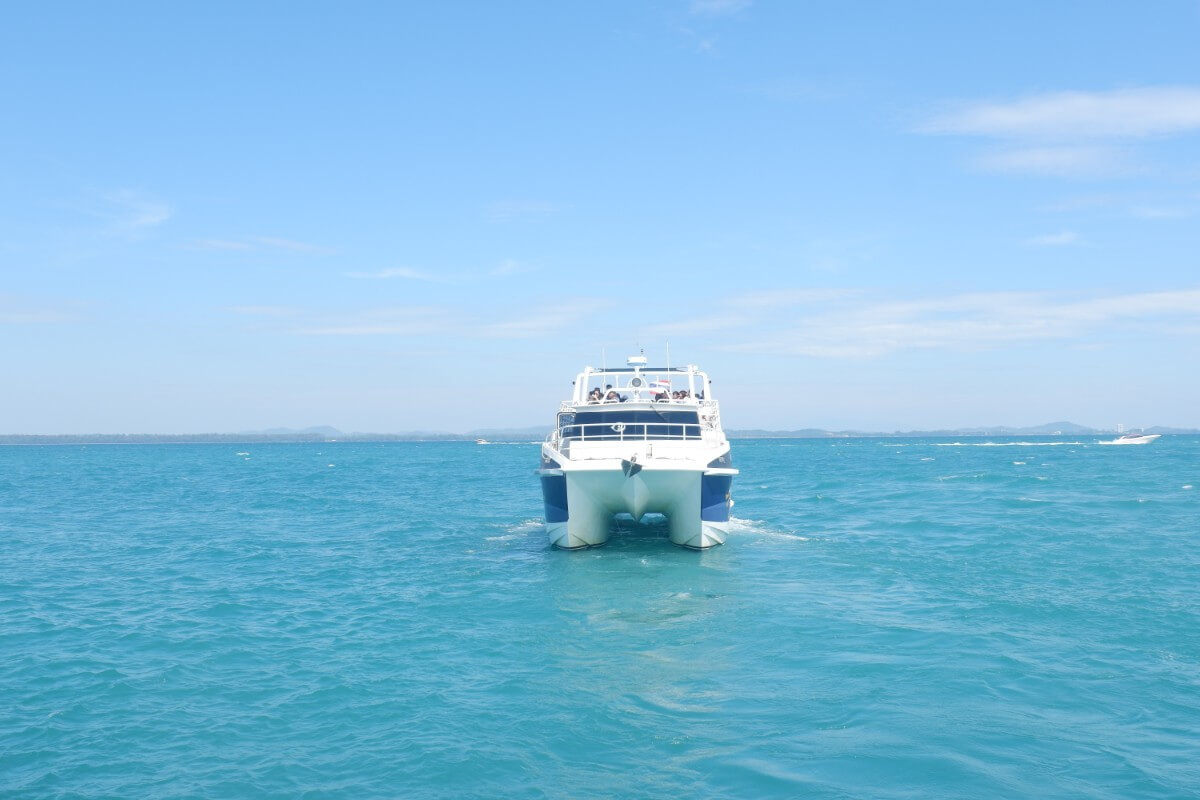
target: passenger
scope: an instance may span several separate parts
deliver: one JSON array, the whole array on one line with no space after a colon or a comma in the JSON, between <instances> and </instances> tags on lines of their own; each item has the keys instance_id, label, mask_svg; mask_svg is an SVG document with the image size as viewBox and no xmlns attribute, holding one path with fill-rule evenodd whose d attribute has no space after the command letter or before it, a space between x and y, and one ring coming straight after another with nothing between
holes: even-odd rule
<instances>
[{"instance_id":1,"label":"passenger","mask_svg":"<svg viewBox=\"0 0 1200 800\"><path fill-rule=\"evenodd\" d=\"M615 391L610 390L604 398L604 403L612 403L621 401L619 397Z\"/></svg>"},{"instance_id":2,"label":"passenger","mask_svg":"<svg viewBox=\"0 0 1200 800\"><path fill-rule=\"evenodd\" d=\"M602 396L599 388L595 388L588 394L588 404L597 404L601 402Z\"/></svg>"}]
</instances>

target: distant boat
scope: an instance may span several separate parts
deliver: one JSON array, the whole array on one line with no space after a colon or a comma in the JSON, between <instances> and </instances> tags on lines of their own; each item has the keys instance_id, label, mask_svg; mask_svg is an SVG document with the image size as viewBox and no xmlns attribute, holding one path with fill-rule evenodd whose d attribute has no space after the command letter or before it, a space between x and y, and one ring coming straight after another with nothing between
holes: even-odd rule
<instances>
[{"instance_id":1,"label":"distant boat","mask_svg":"<svg viewBox=\"0 0 1200 800\"><path fill-rule=\"evenodd\" d=\"M1121 445L1144 444L1151 442L1160 437L1161 434L1150 434L1130 432L1123 434L1114 440L1106 441L1100 441L1099 444L1106 445Z\"/></svg>"},{"instance_id":2,"label":"distant boat","mask_svg":"<svg viewBox=\"0 0 1200 800\"><path fill-rule=\"evenodd\" d=\"M474 443L481 445L489 444L491 443L487 440L482 438L477 438Z\"/></svg>"}]
</instances>

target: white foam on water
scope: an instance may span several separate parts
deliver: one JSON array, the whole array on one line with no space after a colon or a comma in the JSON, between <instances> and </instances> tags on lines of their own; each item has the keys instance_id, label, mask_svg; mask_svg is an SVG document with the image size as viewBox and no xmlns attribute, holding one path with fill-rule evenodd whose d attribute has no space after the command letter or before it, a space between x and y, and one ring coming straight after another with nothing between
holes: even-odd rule
<instances>
[{"instance_id":1,"label":"white foam on water","mask_svg":"<svg viewBox=\"0 0 1200 800\"><path fill-rule=\"evenodd\" d=\"M248 452L243 452L238 452L234 455L241 456L248 456L251 454Z\"/></svg>"},{"instance_id":2,"label":"white foam on water","mask_svg":"<svg viewBox=\"0 0 1200 800\"><path fill-rule=\"evenodd\" d=\"M536 533L543 533L545 525L543 520L539 518L530 518L516 524L503 527L503 533L492 536L485 537L485 541L498 542L510 541L526 537Z\"/></svg>"},{"instance_id":3,"label":"white foam on water","mask_svg":"<svg viewBox=\"0 0 1200 800\"><path fill-rule=\"evenodd\" d=\"M1005 447L1018 446L1022 447L1082 445L1082 442L1030 442L1026 441L1012 442L992 442L973 443L958 442L948 443L931 443L932 446L947 447Z\"/></svg>"},{"instance_id":4,"label":"white foam on water","mask_svg":"<svg viewBox=\"0 0 1200 800\"><path fill-rule=\"evenodd\" d=\"M1026 461L1013 461L1012 464L1015 465L1026 465Z\"/></svg>"},{"instance_id":5,"label":"white foam on water","mask_svg":"<svg viewBox=\"0 0 1200 800\"><path fill-rule=\"evenodd\" d=\"M794 533L775 530L770 529L764 522L756 520L747 520L731 516L729 522L729 531L731 535L754 535L762 538L795 541L809 541L809 537L802 536Z\"/></svg>"},{"instance_id":6,"label":"white foam on water","mask_svg":"<svg viewBox=\"0 0 1200 800\"><path fill-rule=\"evenodd\" d=\"M924 457L920 459L922 462L931 461L936 460L932 457Z\"/></svg>"},{"instance_id":7,"label":"white foam on water","mask_svg":"<svg viewBox=\"0 0 1200 800\"><path fill-rule=\"evenodd\" d=\"M1193 489L1193 485L1189 484L1186 484L1181 487L1182 489L1187 490Z\"/></svg>"}]
</instances>

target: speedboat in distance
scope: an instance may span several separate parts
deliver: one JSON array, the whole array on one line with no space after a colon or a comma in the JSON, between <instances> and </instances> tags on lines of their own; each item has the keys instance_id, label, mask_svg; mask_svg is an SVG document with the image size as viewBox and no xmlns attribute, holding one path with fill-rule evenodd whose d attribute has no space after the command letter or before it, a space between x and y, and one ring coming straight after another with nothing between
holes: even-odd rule
<instances>
[{"instance_id":1,"label":"speedboat in distance","mask_svg":"<svg viewBox=\"0 0 1200 800\"><path fill-rule=\"evenodd\" d=\"M566 550L605 544L614 515L627 512L636 521L651 513L666 515L670 541L686 548L701 549L725 543L729 526L731 481L738 471L732 468L730 445L725 436L709 378L695 366L648 368L645 356L630 356L626 367L598 370L589 366L575 378L572 397L560 404L555 427L542 444L539 474L543 494L546 526L551 544Z\"/></svg>"},{"instance_id":2,"label":"speedboat in distance","mask_svg":"<svg viewBox=\"0 0 1200 800\"><path fill-rule=\"evenodd\" d=\"M1113 440L1097 442L1098 444L1105 445L1118 445L1145 444L1155 440L1161 436L1161 434L1148 434L1136 432L1132 432L1124 434Z\"/></svg>"}]
</instances>

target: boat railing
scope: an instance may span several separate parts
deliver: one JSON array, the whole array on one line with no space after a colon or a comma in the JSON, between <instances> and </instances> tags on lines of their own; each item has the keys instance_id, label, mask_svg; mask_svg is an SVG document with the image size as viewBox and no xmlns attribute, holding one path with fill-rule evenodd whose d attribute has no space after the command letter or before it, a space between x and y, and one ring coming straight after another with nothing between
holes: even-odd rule
<instances>
[{"instance_id":1,"label":"boat railing","mask_svg":"<svg viewBox=\"0 0 1200 800\"><path fill-rule=\"evenodd\" d=\"M574 423L561 426L552 436L551 440L563 445L576 441L584 442L609 441L658 441L662 440L697 441L703 438L702 425L693 423L656 422Z\"/></svg>"}]
</instances>

